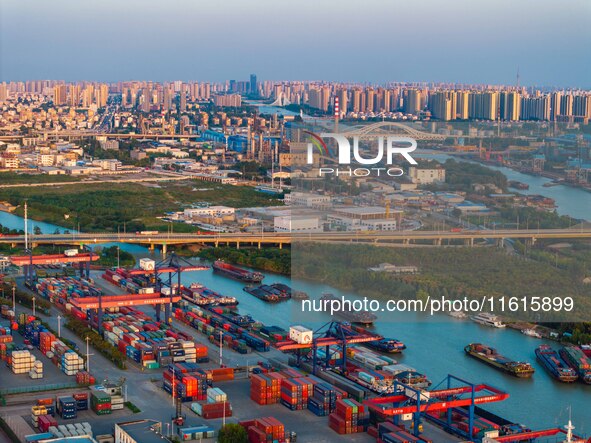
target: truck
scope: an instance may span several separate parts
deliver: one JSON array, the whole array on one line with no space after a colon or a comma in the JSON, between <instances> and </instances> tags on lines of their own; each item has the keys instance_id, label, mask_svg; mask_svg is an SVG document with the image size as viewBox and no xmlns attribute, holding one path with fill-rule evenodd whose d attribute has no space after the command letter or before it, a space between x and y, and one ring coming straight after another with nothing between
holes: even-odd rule
<instances>
[{"instance_id":1,"label":"truck","mask_svg":"<svg viewBox=\"0 0 591 443\"><path fill-rule=\"evenodd\" d=\"M64 251L64 255L68 257L73 257L78 255L78 249L67 249L65 250Z\"/></svg>"}]
</instances>

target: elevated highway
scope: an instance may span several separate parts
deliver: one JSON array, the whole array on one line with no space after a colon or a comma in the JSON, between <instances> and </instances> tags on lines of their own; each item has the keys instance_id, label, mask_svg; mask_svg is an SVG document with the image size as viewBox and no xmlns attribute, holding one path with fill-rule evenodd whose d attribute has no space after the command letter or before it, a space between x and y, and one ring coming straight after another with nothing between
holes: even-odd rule
<instances>
[{"instance_id":1,"label":"elevated highway","mask_svg":"<svg viewBox=\"0 0 591 443\"><path fill-rule=\"evenodd\" d=\"M107 243L129 243L146 245L151 248L161 245L165 251L168 245L184 245L197 244L217 246L233 246L239 248L243 246L276 246L280 247L297 242L331 242L342 243L347 242L391 244L408 244L417 242L441 245L446 241L452 242L457 241L472 245L475 240L495 240L518 239L534 242L540 239L591 239L591 228L572 228L570 229L526 229L513 230L509 229L489 230L439 231L373 231L351 232L330 232L305 234L297 233L221 233L217 234L163 233L149 235L136 233L87 233L30 235L29 240L34 246L43 244L66 245L87 245ZM24 243L24 236L0 236L0 243L10 244L14 246Z\"/></svg>"}]
</instances>

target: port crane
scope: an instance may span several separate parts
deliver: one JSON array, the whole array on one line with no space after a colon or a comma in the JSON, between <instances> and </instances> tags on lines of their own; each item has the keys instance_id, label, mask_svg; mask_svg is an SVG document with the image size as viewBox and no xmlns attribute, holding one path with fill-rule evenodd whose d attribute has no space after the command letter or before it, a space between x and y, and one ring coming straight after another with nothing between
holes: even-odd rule
<instances>
[{"instance_id":1,"label":"port crane","mask_svg":"<svg viewBox=\"0 0 591 443\"><path fill-rule=\"evenodd\" d=\"M153 270L136 269L131 271L131 275L146 275L154 286L155 292L162 294L162 289L167 288L168 295L166 295L169 300L165 305L165 321L168 325L172 322L171 307L172 303L180 300L180 292L182 272L210 270L209 266L200 265L196 265L181 257L172 252L168 257L157 263L155 265ZM162 304L155 305L157 322L161 320L161 310ZM163 273L168 275L162 278Z\"/></svg>"},{"instance_id":2,"label":"port crane","mask_svg":"<svg viewBox=\"0 0 591 443\"><path fill-rule=\"evenodd\" d=\"M326 351L326 357L322 367L329 367L330 354L329 349L330 346L337 346L341 347L343 356L341 369L345 370L346 366L347 345L353 344L364 343L384 339L380 335L367 332L362 333L353 330L348 324L336 321L332 321L327 323L314 332L314 337L311 343L298 343L292 340L287 340L275 343L275 347L282 352L295 352L298 366L300 365L305 351L312 349L312 358L313 374L315 374L319 361L317 350L324 347Z\"/></svg>"},{"instance_id":3,"label":"port crane","mask_svg":"<svg viewBox=\"0 0 591 443\"><path fill-rule=\"evenodd\" d=\"M83 252L73 256L68 256L64 254L33 255L32 250L28 250L28 255L16 256L10 256L10 262L16 266L23 267L25 282L30 288L35 278L34 268L38 265L51 265L71 263L79 265L80 275L89 279L90 271L90 263L99 260L100 256L90 250L87 252Z\"/></svg>"},{"instance_id":4,"label":"port crane","mask_svg":"<svg viewBox=\"0 0 591 443\"><path fill-rule=\"evenodd\" d=\"M447 383L447 389L424 390L409 386L398 381L393 382L397 394L365 400L364 404L377 413L393 419L394 424L398 424L402 415L413 415L413 433L418 436L422 417L426 412L447 411L445 420L437 420L439 424L448 430L452 430L452 408L466 407L468 411L469 431L466 436L471 440L473 439L473 425L476 405L506 400L510 395L487 384L474 384L450 374L442 381Z\"/></svg>"},{"instance_id":5,"label":"port crane","mask_svg":"<svg viewBox=\"0 0 591 443\"><path fill-rule=\"evenodd\" d=\"M136 269L129 271L131 275L143 275L147 277L155 289L153 293L141 294L105 295L101 292L92 297L83 297L70 299L73 305L81 309L97 310L97 332L102 333L103 314L105 308L150 305L155 307L157 321L161 321L162 304L165 306L165 320L168 325L171 321L171 304L179 302L181 298L177 289L175 292L175 277L177 281L176 286L180 288L182 272L208 270L209 266L197 265L193 264L186 260L179 257L173 252L167 258L156 264L153 269ZM168 278L161 278L161 274L168 274ZM162 290L168 288L167 292Z\"/></svg>"}]
</instances>

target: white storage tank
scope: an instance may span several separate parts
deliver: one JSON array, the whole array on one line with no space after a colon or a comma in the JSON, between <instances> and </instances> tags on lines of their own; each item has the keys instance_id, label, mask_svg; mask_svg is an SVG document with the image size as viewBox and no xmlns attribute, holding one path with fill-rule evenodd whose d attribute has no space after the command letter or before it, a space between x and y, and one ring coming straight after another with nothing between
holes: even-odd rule
<instances>
[{"instance_id":1,"label":"white storage tank","mask_svg":"<svg viewBox=\"0 0 591 443\"><path fill-rule=\"evenodd\" d=\"M155 269L155 261L151 259L147 258L141 258L139 264L141 269L149 271L151 271Z\"/></svg>"},{"instance_id":2,"label":"white storage tank","mask_svg":"<svg viewBox=\"0 0 591 443\"><path fill-rule=\"evenodd\" d=\"M313 337L313 332L312 330L302 326L291 326L289 332L289 338L299 344L307 344L312 343Z\"/></svg>"}]
</instances>

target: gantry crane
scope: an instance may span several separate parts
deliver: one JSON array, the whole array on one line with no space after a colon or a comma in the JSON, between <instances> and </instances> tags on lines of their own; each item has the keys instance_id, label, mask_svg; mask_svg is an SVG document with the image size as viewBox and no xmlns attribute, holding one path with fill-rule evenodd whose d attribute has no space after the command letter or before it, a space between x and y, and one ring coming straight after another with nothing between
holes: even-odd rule
<instances>
[{"instance_id":1,"label":"gantry crane","mask_svg":"<svg viewBox=\"0 0 591 443\"><path fill-rule=\"evenodd\" d=\"M394 381L394 387L397 394L380 397L363 401L367 406L378 413L392 418L397 425L402 415L413 414L413 433L418 436L422 417L426 412L441 411L447 411L446 420L440 420L442 426L452 430L452 408L466 407L468 410L469 430L467 437L473 439L473 429L475 406L480 404L503 401L510 395L489 385L472 383L450 374L442 383L447 382L447 388L428 391L409 386L399 381ZM451 385L459 383L456 387Z\"/></svg>"},{"instance_id":2,"label":"gantry crane","mask_svg":"<svg viewBox=\"0 0 591 443\"><path fill-rule=\"evenodd\" d=\"M82 309L88 309L97 310L97 330L102 334L102 321L105 308L128 306L154 305L156 312L156 320L161 321L161 306L165 305L165 320L168 325L171 321L171 305L181 300L179 288L181 284L181 274L185 271L198 271L210 269L206 266L193 264L186 260L179 257L173 251L168 258L156 264L152 270L134 269L128 272L132 275L143 275L147 276L154 288L154 293L142 294L105 295L101 292L92 297L75 298L71 300L73 305ZM168 278L162 279L160 275L168 273ZM165 295L162 290L165 287L170 288ZM174 282L175 276L177 280L176 287Z\"/></svg>"},{"instance_id":3,"label":"gantry crane","mask_svg":"<svg viewBox=\"0 0 591 443\"><path fill-rule=\"evenodd\" d=\"M317 352L319 348L325 348L326 352L326 358L324 363L324 367L328 367L330 358L329 346L340 346L343 354L342 364L341 368L345 370L346 366L347 345L351 344L364 343L384 339L379 335L370 333L367 331L364 333L353 330L348 324L335 321L330 321L314 332L314 337L311 343L298 343L292 340L277 342L274 346L279 350L285 352L293 351L296 355L298 367L300 365L303 355L302 351L312 349L313 374L316 374L318 362L318 357Z\"/></svg>"}]
</instances>

